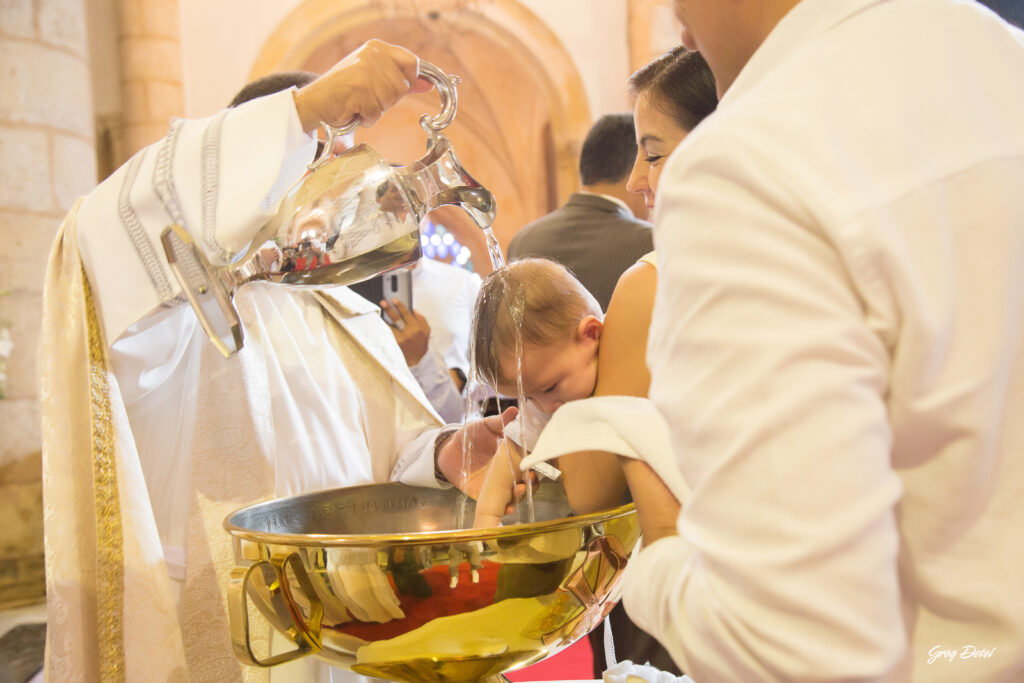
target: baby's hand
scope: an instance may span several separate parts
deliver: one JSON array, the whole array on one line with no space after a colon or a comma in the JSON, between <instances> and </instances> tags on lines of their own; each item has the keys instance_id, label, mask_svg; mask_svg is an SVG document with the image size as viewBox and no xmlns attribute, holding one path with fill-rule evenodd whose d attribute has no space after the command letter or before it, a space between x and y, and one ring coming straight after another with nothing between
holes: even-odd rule
<instances>
[{"instance_id":1,"label":"baby's hand","mask_svg":"<svg viewBox=\"0 0 1024 683\"><path fill-rule=\"evenodd\" d=\"M473 528L486 528L500 526L502 517L512 512L515 501L519 500L526 492L527 480L532 486L537 477L531 472L524 474L520 471L521 451L518 445L507 439L503 439L489 465L476 502L476 511Z\"/></svg>"}]
</instances>

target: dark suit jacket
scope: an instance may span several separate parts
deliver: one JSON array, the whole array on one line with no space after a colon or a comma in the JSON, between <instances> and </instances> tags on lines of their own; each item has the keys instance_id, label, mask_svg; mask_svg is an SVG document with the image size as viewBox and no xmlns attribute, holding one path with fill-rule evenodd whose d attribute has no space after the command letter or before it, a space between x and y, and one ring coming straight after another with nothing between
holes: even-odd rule
<instances>
[{"instance_id":1,"label":"dark suit jacket","mask_svg":"<svg viewBox=\"0 0 1024 683\"><path fill-rule=\"evenodd\" d=\"M522 228L511 241L508 250L509 261L531 255L552 259L568 267L606 311L613 290L620 274L653 248L651 223L635 218L627 209L603 197L575 192L565 205Z\"/></svg>"}]
</instances>

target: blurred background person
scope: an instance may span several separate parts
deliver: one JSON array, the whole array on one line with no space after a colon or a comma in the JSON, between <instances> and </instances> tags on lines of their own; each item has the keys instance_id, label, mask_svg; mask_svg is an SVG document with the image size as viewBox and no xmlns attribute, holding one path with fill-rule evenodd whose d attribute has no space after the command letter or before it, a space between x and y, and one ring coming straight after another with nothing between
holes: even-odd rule
<instances>
[{"instance_id":1,"label":"blurred background person","mask_svg":"<svg viewBox=\"0 0 1024 683\"><path fill-rule=\"evenodd\" d=\"M512 238L507 251L509 260L530 256L552 259L566 266L595 297L603 310L607 309L616 282L621 273L654 246L642 198L628 191L625 186L636 155L637 146L632 114L622 113L602 116L593 124L583 143L579 160L581 189L571 195L563 206L525 226Z\"/></svg>"}]
</instances>

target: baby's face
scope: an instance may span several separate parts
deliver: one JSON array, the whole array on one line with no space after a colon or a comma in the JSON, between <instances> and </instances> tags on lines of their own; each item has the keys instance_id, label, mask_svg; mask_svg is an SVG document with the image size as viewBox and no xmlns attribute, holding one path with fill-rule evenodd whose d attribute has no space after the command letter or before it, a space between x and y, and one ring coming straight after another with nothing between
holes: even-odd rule
<instances>
[{"instance_id":1,"label":"baby's face","mask_svg":"<svg viewBox=\"0 0 1024 683\"><path fill-rule=\"evenodd\" d=\"M593 394L597 379L598 339L584 335L567 343L543 346L528 345L524 348L522 360L522 378L525 397L533 401L543 411L552 412L566 402L589 397ZM511 383L500 385L497 391L508 396L516 396L518 392L514 379ZM515 378L515 359L509 359L502 365L506 375Z\"/></svg>"}]
</instances>

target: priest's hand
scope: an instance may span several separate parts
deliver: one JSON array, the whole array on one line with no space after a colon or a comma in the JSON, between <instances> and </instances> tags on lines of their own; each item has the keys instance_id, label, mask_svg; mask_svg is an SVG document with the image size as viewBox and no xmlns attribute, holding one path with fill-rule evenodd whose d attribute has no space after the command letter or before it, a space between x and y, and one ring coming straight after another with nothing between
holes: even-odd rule
<instances>
[{"instance_id":1,"label":"priest's hand","mask_svg":"<svg viewBox=\"0 0 1024 683\"><path fill-rule=\"evenodd\" d=\"M466 423L441 445L436 454L437 469L447 480L471 497L476 498L487 470L487 466L494 456L503 437L503 430L518 414L517 407L509 407L502 413ZM463 466L464 443L468 457L468 468Z\"/></svg>"},{"instance_id":2,"label":"priest's hand","mask_svg":"<svg viewBox=\"0 0 1024 683\"><path fill-rule=\"evenodd\" d=\"M344 126L357 117L363 126L372 126L388 108L395 104L400 98L412 92L427 92L433 85L418 76L419 61L416 55L402 47L374 39L368 41L340 61L326 73L295 93L295 107L304 130L311 132L324 122L337 127Z\"/></svg>"}]
</instances>

